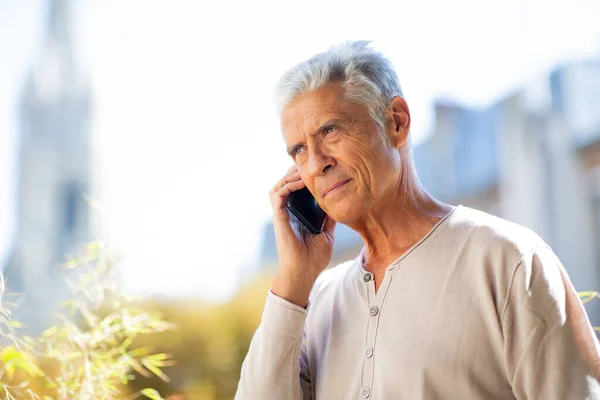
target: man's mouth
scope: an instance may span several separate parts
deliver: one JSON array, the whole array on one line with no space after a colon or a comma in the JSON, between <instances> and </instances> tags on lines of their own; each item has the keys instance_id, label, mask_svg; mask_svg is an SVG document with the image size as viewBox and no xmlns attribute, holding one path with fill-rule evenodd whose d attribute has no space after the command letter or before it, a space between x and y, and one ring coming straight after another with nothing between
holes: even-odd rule
<instances>
[{"instance_id":1,"label":"man's mouth","mask_svg":"<svg viewBox=\"0 0 600 400\"><path fill-rule=\"evenodd\" d=\"M339 189L345 185L345 184L351 180L352 179L348 179L339 182L325 190L323 194L323 198L324 197Z\"/></svg>"}]
</instances>

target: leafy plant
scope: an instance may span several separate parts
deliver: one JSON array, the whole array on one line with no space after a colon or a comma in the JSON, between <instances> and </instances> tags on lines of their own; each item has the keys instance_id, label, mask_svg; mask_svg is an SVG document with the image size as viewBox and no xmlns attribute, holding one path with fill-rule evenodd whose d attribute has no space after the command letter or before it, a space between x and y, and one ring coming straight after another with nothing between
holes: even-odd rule
<instances>
[{"instance_id":1,"label":"leafy plant","mask_svg":"<svg viewBox=\"0 0 600 400\"><path fill-rule=\"evenodd\" d=\"M600 298L600 293L593 291L587 291L585 292L579 292L579 295L581 299L583 304L585 304L589 302L595 298Z\"/></svg>"},{"instance_id":2,"label":"leafy plant","mask_svg":"<svg viewBox=\"0 0 600 400\"><path fill-rule=\"evenodd\" d=\"M584 305L589 302L591 301L595 298L600 298L600 293L595 291L583 291L585 292L580 292L578 293L581 300ZM600 332L600 327L594 327L595 332Z\"/></svg>"},{"instance_id":3,"label":"leafy plant","mask_svg":"<svg viewBox=\"0 0 600 400\"><path fill-rule=\"evenodd\" d=\"M0 338L11 343L0 352L0 393L4 393L4 399L78 399L85 400L126 398L132 400L143 396L152 400L163 399L157 390L148 387L129 395L127 385L135 376L134 371L145 377L156 376L165 381L170 379L161 369L174 364L169 354L155 353L148 347L134 347L134 341L140 336L173 330L176 326L163 320L160 314L133 307L133 299L121 295L118 289L117 272L116 268L120 257L109 250L107 245L101 242L93 242L86 245L82 254L69 260L64 266L69 273L65 278L73 296L61 304L58 323L45 330L41 336L34 338L16 334L21 325L11 317L11 308L0 302ZM0 299L5 298L4 280L0 280Z\"/></svg>"}]
</instances>

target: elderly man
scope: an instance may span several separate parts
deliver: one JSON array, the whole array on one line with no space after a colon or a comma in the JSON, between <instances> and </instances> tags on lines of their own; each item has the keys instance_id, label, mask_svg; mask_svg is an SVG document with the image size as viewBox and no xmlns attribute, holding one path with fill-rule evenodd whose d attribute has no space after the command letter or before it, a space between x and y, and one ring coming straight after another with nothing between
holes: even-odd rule
<instances>
[{"instance_id":1,"label":"elderly man","mask_svg":"<svg viewBox=\"0 0 600 400\"><path fill-rule=\"evenodd\" d=\"M236 400L361 399L393 400L442 399L518 399L569 400L600 399L598 343L581 304L564 269L550 247L532 230L468 207L449 205L435 199L420 185L412 160L409 134L411 118L396 75L388 61L362 41L342 44L295 66L282 77L277 90L283 135L294 165L269 193L280 265L267 297L262 319L243 365ZM296 229L285 203L290 193L306 186L327 214L322 235ZM361 235L365 246L356 259L324 272L331 258L336 221L347 225Z\"/></svg>"}]
</instances>

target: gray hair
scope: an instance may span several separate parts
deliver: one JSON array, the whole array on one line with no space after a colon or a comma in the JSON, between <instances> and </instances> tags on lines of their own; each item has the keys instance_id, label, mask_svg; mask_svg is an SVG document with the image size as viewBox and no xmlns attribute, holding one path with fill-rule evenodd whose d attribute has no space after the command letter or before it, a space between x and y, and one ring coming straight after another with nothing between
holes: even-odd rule
<instances>
[{"instance_id":1,"label":"gray hair","mask_svg":"<svg viewBox=\"0 0 600 400\"><path fill-rule=\"evenodd\" d=\"M345 96L348 100L366 106L379 129L384 130L386 109L394 96L403 96L397 75L390 61L380 53L372 49L369 41L354 41L344 43L331 47L328 51L318 54L287 71L280 79L275 90L275 101L278 114L299 95L304 92L315 90L332 81L340 81L346 90Z\"/></svg>"},{"instance_id":2,"label":"gray hair","mask_svg":"<svg viewBox=\"0 0 600 400\"><path fill-rule=\"evenodd\" d=\"M337 81L341 83L345 89L345 95L348 100L366 106L371 116L379 129L383 142L389 142L385 129L385 114L392 99L397 96L404 97L401 88L397 75L390 61L379 52L372 49L369 41L350 41L333 46L327 51L316 55L298 64L286 72L280 79L275 88L275 103L278 114L296 98L303 93L313 91L331 82ZM407 143L401 151L401 157L404 162L403 179L407 185L409 195L415 195L414 190L419 190L420 183L416 173L411 149L412 135L409 135Z\"/></svg>"}]
</instances>

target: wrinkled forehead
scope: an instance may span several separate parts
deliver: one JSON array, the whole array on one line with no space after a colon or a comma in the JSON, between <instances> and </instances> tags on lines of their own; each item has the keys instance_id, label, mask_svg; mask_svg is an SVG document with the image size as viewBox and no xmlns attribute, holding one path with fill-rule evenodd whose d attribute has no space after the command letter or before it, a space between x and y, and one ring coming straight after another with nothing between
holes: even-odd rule
<instances>
[{"instance_id":1,"label":"wrinkled forehead","mask_svg":"<svg viewBox=\"0 0 600 400\"><path fill-rule=\"evenodd\" d=\"M304 92L291 101L282 111L281 116L281 129L284 139L287 143L291 140L297 140L311 133L327 120L336 119L341 120L345 118L351 118L354 105L347 101L343 94L343 90L340 84L328 84L328 85L310 92Z\"/></svg>"}]
</instances>

